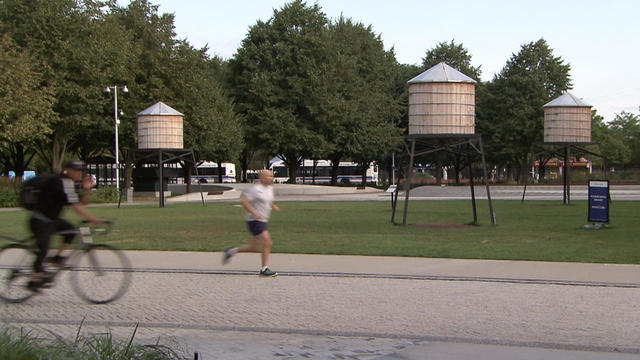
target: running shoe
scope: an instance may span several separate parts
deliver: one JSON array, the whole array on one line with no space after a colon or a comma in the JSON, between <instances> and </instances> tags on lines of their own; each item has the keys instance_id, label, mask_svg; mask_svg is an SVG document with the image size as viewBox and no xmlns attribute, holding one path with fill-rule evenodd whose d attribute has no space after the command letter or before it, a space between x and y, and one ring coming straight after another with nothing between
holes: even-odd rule
<instances>
[{"instance_id":1,"label":"running shoe","mask_svg":"<svg viewBox=\"0 0 640 360\"><path fill-rule=\"evenodd\" d=\"M260 276L270 277L274 277L278 276L278 273L271 270L272 269L267 268L265 269L260 271Z\"/></svg>"},{"instance_id":2,"label":"running shoe","mask_svg":"<svg viewBox=\"0 0 640 360\"><path fill-rule=\"evenodd\" d=\"M224 249L223 260L222 259L223 265L226 265L229 261L233 254L231 254L230 250L233 248L231 247Z\"/></svg>"}]
</instances>

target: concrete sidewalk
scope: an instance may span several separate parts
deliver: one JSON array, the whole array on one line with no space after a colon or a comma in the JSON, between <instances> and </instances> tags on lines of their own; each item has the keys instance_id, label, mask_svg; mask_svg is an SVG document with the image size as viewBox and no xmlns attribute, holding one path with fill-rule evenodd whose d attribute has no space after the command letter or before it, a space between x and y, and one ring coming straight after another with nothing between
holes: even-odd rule
<instances>
[{"instance_id":1,"label":"concrete sidewalk","mask_svg":"<svg viewBox=\"0 0 640 360\"><path fill-rule=\"evenodd\" d=\"M328 276L369 276L455 280L503 281L563 283L632 287L640 287L640 265L549 262L492 260L362 256L330 255L283 254L272 254L270 264L272 268L282 274ZM127 251L133 267L142 270L163 270L193 272L247 272L256 271L260 264L259 254L241 253L233 257L231 262L224 267L221 262L222 253L198 252Z\"/></svg>"},{"instance_id":2,"label":"concrete sidewalk","mask_svg":"<svg viewBox=\"0 0 640 360\"><path fill-rule=\"evenodd\" d=\"M532 283L536 284L608 287L640 288L640 265L631 265L521 261L484 260L361 256L286 254L276 253L271 256L271 266L283 276L313 276L348 277L365 281L373 277L451 281ZM515 360L548 359L555 360L587 359L623 360L640 358L637 354L595 351L586 351L582 349L548 348L537 345L524 346L496 343L474 343L440 340L419 342L374 359L381 360L419 360L426 359L453 360L468 359ZM225 274L256 274L260 263L259 255L243 253L233 257L228 265L221 265L222 252L188 252L127 251L133 267L141 271L157 271ZM206 342L198 344L202 350Z\"/></svg>"}]
</instances>

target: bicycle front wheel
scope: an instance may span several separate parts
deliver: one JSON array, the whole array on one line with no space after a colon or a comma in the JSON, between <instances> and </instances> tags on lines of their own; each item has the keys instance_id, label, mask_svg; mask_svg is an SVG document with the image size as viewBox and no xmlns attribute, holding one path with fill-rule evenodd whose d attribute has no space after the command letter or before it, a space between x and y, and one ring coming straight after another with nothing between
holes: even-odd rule
<instances>
[{"instance_id":1,"label":"bicycle front wheel","mask_svg":"<svg viewBox=\"0 0 640 360\"><path fill-rule=\"evenodd\" d=\"M36 256L32 249L25 245L16 243L7 245L0 249L0 298L8 302L15 303L23 302L34 295L35 293L27 288L27 284L31 277L33 265Z\"/></svg>"},{"instance_id":2,"label":"bicycle front wheel","mask_svg":"<svg viewBox=\"0 0 640 360\"><path fill-rule=\"evenodd\" d=\"M126 256L120 251L108 245L102 244L92 244L82 251L74 261L70 276L72 286L77 295L89 302L97 304L102 304L111 302L121 297L126 291L129 285L131 277L130 265Z\"/></svg>"}]
</instances>

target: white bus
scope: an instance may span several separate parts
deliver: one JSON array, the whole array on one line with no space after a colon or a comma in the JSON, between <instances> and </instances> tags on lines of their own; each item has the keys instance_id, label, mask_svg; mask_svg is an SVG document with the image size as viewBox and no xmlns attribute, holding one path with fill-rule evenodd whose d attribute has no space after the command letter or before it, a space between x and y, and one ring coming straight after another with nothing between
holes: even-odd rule
<instances>
[{"instance_id":1,"label":"white bus","mask_svg":"<svg viewBox=\"0 0 640 360\"><path fill-rule=\"evenodd\" d=\"M315 183L326 184L331 183L332 169L331 161L326 160L316 160L315 173L314 172L314 160L304 160L302 165L297 169L296 180L297 183L310 184L315 181ZM355 183L360 184L362 180L361 170L357 163L351 162L339 162L338 179L338 183ZM274 174L274 182L283 183L289 181L289 169L283 161L276 161L270 166ZM371 163L366 173L366 181L378 183L378 167L375 163Z\"/></svg>"},{"instance_id":2,"label":"white bus","mask_svg":"<svg viewBox=\"0 0 640 360\"><path fill-rule=\"evenodd\" d=\"M219 174L222 173L222 179L223 183L236 183L236 173L235 164L231 163L222 163L222 169L218 168L218 164L215 162L211 162L205 161L197 167L197 173L192 174L193 180L202 183L215 183L219 181Z\"/></svg>"}]
</instances>

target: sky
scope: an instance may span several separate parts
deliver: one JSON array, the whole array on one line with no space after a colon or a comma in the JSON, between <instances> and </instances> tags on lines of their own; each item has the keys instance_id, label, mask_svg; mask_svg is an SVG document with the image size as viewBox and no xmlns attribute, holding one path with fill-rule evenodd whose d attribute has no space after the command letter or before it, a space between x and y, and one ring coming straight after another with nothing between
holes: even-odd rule
<instances>
[{"instance_id":1,"label":"sky","mask_svg":"<svg viewBox=\"0 0 640 360\"><path fill-rule=\"evenodd\" d=\"M459 0L455 1L413 0L320 0L315 1L330 20L342 16L370 26L381 37L386 49L393 48L398 62L406 64L421 64L426 52L442 42L462 43L472 57L472 66L481 66L482 80L489 81L501 70L512 55L518 53L522 45L544 38L552 49L554 56L558 56L571 66L572 89L571 93L589 104L608 122L623 111L640 114L640 19L640 1L634 0L539 0L535 1L513 0ZM173 13L175 28L178 38L185 39L198 48L208 45L210 55L217 55L224 59L233 57L249 29L259 20L266 21L273 16L274 11L282 8L288 1L283 0L152 0L160 13Z\"/></svg>"}]
</instances>

